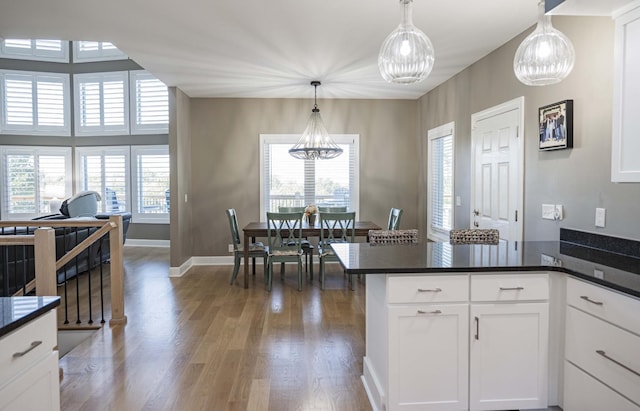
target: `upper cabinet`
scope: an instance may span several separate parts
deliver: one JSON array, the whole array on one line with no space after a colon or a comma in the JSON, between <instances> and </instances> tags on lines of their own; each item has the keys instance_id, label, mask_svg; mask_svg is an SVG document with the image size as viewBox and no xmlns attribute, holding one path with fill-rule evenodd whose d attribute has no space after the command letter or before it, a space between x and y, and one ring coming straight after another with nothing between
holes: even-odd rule
<instances>
[{"instance_id":1,"label":"upper cabinet","mask_svg":"<svg viewBox=\"0 0 640 411\"><path fill-rule=\"evenodd\" d=\"M615 20L615 43L614 94L612 128L612 174L611 178L613 182L640 182L640 118L640 94L637 90L640 90L640 4L638 6L618 16Z\"/></svg>"}]
</instances>

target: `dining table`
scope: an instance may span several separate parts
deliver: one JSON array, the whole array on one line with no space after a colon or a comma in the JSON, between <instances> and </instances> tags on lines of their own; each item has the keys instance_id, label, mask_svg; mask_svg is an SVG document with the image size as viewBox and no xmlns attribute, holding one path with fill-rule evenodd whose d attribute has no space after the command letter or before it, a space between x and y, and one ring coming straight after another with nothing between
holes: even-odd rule
<instances>
[{"instance_id":1,"label":"dining table","mask_svg":"<svg viewBox=\"0 0 640 411\"><path fill-rule=\"evenodd\" d=\"M244 288L248 288L249 280L249 244L255 241L256 238L264 238L268 237L268 229L266 220L261 222L250 222L243 228L244 238ZM370 221L356 221L354 225L354 237L366 237L368 242L368 236L369 230L380 230L381 227ZM305 220L302 224L302 237L319 237L322 230L318 221L311 225Z\"/></svg>"}]
</instances>

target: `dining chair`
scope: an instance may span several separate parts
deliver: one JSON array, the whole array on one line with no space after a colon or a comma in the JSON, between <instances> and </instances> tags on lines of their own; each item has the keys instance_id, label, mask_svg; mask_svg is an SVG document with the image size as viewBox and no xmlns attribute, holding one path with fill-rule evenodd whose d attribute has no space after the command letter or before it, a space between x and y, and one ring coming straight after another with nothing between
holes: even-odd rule
<instances>
[{"instance_id":1,"label":"dining chair","mask_svg":"<svg viewBox=\"0 0 640 411\"><path fill-rule=\"evenodd\" d=\"M226 210L230 228L233 243L234 265L233 272L230 283L232 286L239 272L240 263L244 255L244 245L241 243L236 213L235 209L231 208ZM253 273L255 276L255 258L263 258L265 280L266 282L268 256L267 249L262 242L249 243L249 255L252 259Z\"/></svg>"},{"instance_id":2,"label":"dining chair","mask_svg":"<svg viewBox=\"0 0 640 411\"><path fill-rule=\"evenodd\" d=\"M415 244L418 244L418 229L406 229L404 230L370 230L368 234L370 246L381 245Z\"/></svg>"},{"instance_id":3,"label":"dining chair","mask_svg":"<svg viewBox=\"0 0 640 411\"><path fill-rule=\"evenodd\" d=\"M313 253L314 247L305 236L301 239L296 239L296 241L300 241L301 243L302 250L305 255L305 272L310 272L310 279L313 280ZM291 213L295 212L304 213L305 211L305 207L290 207L278 206L278 212L283 213Z\"/></svg>"},{"instance_id":4,"label":"dining chair","mask_svg":"<svg viewBox=\"0 0 640 411\"><path fill-rule=\"evenodd\" d=\"M471 229L459 229L450 231L450 244L498 244L500 237L499 230L493 229L469 228Z\"/></svg>"},{"instance_id":5,"label":"dining chair","mask_svg":"<svg viewBox=\"0 0 640 411\"><path fill-rule=\"evenodd\" d=\"M391 208L388 220L388 225L387 230L397 230L399 229L401 217L403 213L403 210L398 208Z\"/></svg>"},{"instance_id":6,"label":"dining chair","mask_svg":"<svg viewBox=\"0 0 640 411\"><path fill-rule=\"evenodd\" d=\"M347 207L345 206L318 206L318 211L319 213L326 212L347 212Z\"/></svg>"},{"instance_id":7,"label":"dining chair","mask_svg":"<svg viewBox=\"0 0 640 411\"><path fill-rule=\"evenodd\" d=\"M355 212L326 212L320 214L319 218L320 228L320 242L318 246L320 265L320 277L321 289L324 290L325 286L325 263L328 261L339 261L330 244L336 243L355 242ZM351 273L348 274L348 280L353 291L355 288Z\"/></svg>"},{"instance_id":8,"label":"dining chair","mask_svg":"<svg viewBox=\"0 0 640 411\"><path fill-rule=\"evenodd\" d=\"M281 279L284 280L284 276L285 268L284 263L289 262L298 262L298 291L302 291L302 249L300 239L302 235L302 212L284 213L267 212L268 259L268 264L267 287L270 292L272 288L273 264L281 262Z\"/></svg>"}]
</instances>

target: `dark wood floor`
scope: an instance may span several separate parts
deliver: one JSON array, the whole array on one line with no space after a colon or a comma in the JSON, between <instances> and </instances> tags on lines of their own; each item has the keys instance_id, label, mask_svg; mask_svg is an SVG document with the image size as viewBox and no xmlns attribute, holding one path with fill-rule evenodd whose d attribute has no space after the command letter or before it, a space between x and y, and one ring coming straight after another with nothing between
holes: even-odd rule
<instances>
[{"instance_id":1,"label":"dark wood floor","mask_svg":"<svg viewBox=\"0 0 640 411\"><path fill-rule=\"evenodd\" d=\"M355 291L350 291L338 265L330 265L326 291L320 291L318 281L306 282L302 292L297 291L297 280L294 265L288 266L285 283L275 280L272 293L265 291L260 263L257 276L250 279L250 290L242 289L240 278L233 287L229 285L232 266L197 267L181 278L168 278L168 249L125 247L126 308L128 323L124 326L104 327L60 360L64 376L61 383L62 410L274 410L371 410L360 380L364 350L364 287L359 281Z\"/></svg>"}]
</instances>

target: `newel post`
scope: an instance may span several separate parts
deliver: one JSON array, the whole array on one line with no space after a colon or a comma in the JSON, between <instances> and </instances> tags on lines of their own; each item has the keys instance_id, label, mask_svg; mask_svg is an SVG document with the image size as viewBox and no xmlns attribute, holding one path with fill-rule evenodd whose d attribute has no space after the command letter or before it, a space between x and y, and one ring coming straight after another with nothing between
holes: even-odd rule
<instances>
[{"instance_id":1,"label":"newel post","mask_svg":"<svg viewBox=\"0 0 640 411\"><path fill-rule=\"evenodd\" d=\"M41 296L57 296L56 279L56 259L55 236L55 230L51 228L37 228L34 233L35 278L36 284L36 295Z\"/></svg>"},{"instance_id":2,"label":"newel post","mask_svg":"<svg viewBox=\"0 0 640 411\"><path fill-rule=\"evenodd\" d=\"M113 325L126 324L127 320L124 309L124 280L123 257L123 219L121 215L113 215L108 218L112 224L116 223L109 233L110 259L111 295L111 305L112 317L108 324Z\"/></svg>"}]
</instances>

